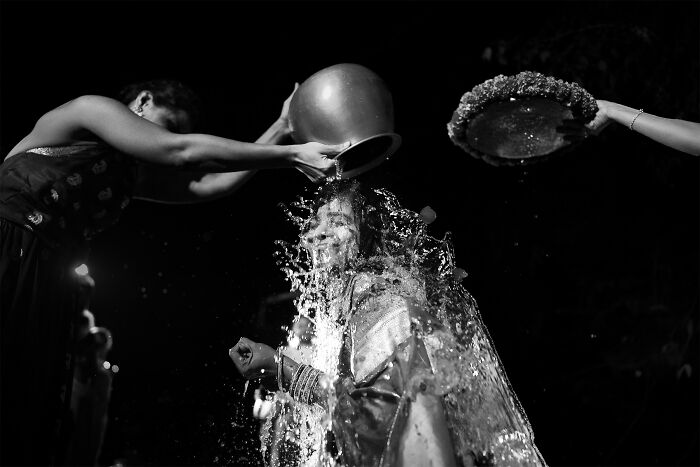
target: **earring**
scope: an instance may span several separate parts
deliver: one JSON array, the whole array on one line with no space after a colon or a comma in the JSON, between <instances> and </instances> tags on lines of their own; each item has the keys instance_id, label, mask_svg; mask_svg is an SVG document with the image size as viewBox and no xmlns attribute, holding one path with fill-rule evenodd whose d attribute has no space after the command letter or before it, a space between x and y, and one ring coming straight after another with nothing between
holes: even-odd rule
<instances>
[{"instance_id":1,"label":"earring","mask_svg":"<svg viewBox=\"0 0 700 467\"><path fill-rule=\"evenodd\" d=\"M139 107L134 110L134 111L139 117L143 117L143 108L141 104Z\"/></svg>"}]
</instances>

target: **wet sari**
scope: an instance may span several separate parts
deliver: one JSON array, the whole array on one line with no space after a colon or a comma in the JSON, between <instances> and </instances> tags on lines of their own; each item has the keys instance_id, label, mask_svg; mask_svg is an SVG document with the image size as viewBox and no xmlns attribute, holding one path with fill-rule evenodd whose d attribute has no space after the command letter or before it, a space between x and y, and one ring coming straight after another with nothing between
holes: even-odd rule
<instances>
[{"instance_id":1,"label":"wet sari","mask_svg":"<svg viewBox=\"0 0 700 467\"><path fill-rule=\"evenodd\" d=\"M541 466L545 463L535 445L531 428L502 368L471 297L467 295L449 303L460 307L461 323L455 323L440 314L444 304L429 303L422 281L402 268L392 268L379 273L359 273L353 277L342 296L330 308L336 310L330 320L318 315L315 320L317 332L322 338L316 346L317 352L311 363L331 376L335 382L327 391L324 407L311 407L296 403L288 407L293 413L295 422L291 427L298 435L301 456L288 465L399 466ZM337 369L328 368L328 355L337 352Z\"/></svg>"}]
</instances>

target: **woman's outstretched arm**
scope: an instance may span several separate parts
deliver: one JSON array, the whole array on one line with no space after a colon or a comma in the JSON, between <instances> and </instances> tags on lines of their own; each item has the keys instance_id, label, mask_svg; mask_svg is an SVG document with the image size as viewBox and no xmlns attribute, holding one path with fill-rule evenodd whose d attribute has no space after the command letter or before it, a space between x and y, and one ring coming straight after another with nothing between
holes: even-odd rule
<instances>
[{"instance_id":1,"label":"woman's outstretched arm","mask_svg":"<svg viewBox=\"0 0 700 467\"><path fill-rule=\"evenodd\" d=\"M257 170L213 173L201 171L185 171L177 168L139 164L138 169L135 198L170 204L189 204L213 200L227 196L235 192L254 176ZM288 104L289 98L285 103L282 115L254 142L258 144L281 144L288 138L290 132L285 110Z\"/></svg>"},{"instance_id":2,"label":"woman's outstretched arm","mask_svg":"<svg viewBox=\"0 0 700 467\"><path fill-rule=\"evenodd\" d=\"M191 170L200 170L212 172L227 172L244 170L295 167L313 179L319 179L334 169L333 161L325 157L341 152L347 145L327 145L316 143L282 146L270 144L247 143L206 134L177 134L136 115L123 104L111 98L90 95L77 98L49 112L41 117L28 137L18 145L31 147L67 144L88 139L91 134L118 150L137 159L142 162Z\"/></svg>"},{"instance_id":3,"label":"woman's outstretched arm","mask_svg":"<svg viewBox=\"0 0 700 467\"><path fill-rule=\"evenodd\" d=\"M637 109L609 101L597 100L599 110L593 121L585 126L596 135L611 122L616 122L655 141L677 150L700 157L700 123L662 117L647 113Z\"/></svg>"}]
</instances>

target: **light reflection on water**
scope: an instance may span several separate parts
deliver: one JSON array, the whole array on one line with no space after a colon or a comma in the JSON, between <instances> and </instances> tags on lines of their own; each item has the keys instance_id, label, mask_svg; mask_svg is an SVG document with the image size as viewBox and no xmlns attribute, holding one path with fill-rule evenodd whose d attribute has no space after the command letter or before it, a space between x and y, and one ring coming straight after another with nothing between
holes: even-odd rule
<instances>
[{"instance_id":1,"label":"light reflection on water","mask_svg":"<svg viewBox=\"0 0 700 467\"><path fill-rule=\"evenodd\" d=\"M417 374L406 384L408 396L421 391L441 396L455 449L466 465L545 465L535 445L532 429L503 369L473 298L460 283L467 273L456 265L450 233L441 240L428 234L426 224L419 214L403 208L394 195L383 189L375 190L372 211L381 218L383 245L380 253L369 258L356 258L341 270L337 267L313 269L311 256L302 246L302 236L295 242L278 241L278 263L298 296L295 303L299 315L313 321L315 333L310 347L296 356L300 361L323 371L328 377L323 386L328 398L328 409L293 403L286 394L278 393L272 398L275 409L261 431L261 453L268 462L284 465L337 465L327 447L335 400L334 387L343 337L351 310L347 305L348 285L363 275L379 275L391 280L396 293L415 301L427 311L426 318L414 319L411 325L413 335L422 341L429 354L433 374ZM314 214L314 200L300 197L296 202L283 208L288 217L302 232ZM286 428L274 430L279 419L286 419ZM284 440L285 449L279 450L280 439ZM339 185L337 180L328 183Z\"/></svg>"}]
</instances>

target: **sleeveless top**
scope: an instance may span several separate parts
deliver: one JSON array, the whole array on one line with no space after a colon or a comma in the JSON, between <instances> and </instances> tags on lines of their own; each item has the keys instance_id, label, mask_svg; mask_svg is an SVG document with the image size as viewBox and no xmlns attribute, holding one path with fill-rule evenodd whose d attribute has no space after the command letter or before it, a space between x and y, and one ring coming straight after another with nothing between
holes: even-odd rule
<instances>
[{"instance_id":1,"label":"sleeveless top","mask_svg":"<svg viewBox=\"0 0 700 467\"><path fill-rule=\"evenodd\" d=\"M134 163L132 159L103 143L82 143L73 145L34 148L15 155L0 164L0 216L33 232L52 247L82 245L96 234L116 223L132 196L135 182Z\"/></svg>"}]
</instances>

